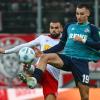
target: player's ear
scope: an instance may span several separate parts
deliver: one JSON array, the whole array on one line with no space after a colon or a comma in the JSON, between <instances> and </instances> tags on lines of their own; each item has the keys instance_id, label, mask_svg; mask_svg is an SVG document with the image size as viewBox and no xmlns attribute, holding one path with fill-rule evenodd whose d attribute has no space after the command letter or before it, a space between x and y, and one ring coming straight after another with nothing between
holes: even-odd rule
<instances>
[{"instance_id":1,"label":"player's ear","mask_svg":"<svg viewBox=\"0 0 100 100\"><path fill-rule=\"evenodd\" d=\"M86 13L89 18L90 15L90 11L88 10L87 9Z\"/></svg>"}]
</instances>

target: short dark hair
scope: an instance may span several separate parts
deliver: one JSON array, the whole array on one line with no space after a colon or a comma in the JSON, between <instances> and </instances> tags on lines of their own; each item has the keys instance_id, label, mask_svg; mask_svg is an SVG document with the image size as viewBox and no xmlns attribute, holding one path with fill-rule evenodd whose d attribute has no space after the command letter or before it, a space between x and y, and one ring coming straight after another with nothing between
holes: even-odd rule
<instances>
[{"instance_id":1,"label":"short dark hair","mask_svg":"<svg viewBox=\"0 0 100 100\"><path fill-rule=\"evenodd\" d=\"M52 23L60 23L61 26L63 27L63 26L62 22L58 19L54 19L50 20L49 24Z\"/></svg>"},{"instance_id":2,"label":"short dark hair","mask_svg":"<svg viewBox=\"0 0 100 100\"><path fill-rule=\"evenodd\" d=\"M77 3L77 8L85 8L89 10L90 10L90 8L88 4L84 3L79 3L78 5Z\"/></svg>"},{"instance_id":3,"label":"short dark hair","mask_svg":"<svg viewBox=\"0 0 100 100\"><path fill-rule=\"evenodd\" d=\"M51 22L49 23L53 22L54 23L58 23L56 22L62 23L57 19L53 19L49 21Z\"/></svg>"}]
</instances>

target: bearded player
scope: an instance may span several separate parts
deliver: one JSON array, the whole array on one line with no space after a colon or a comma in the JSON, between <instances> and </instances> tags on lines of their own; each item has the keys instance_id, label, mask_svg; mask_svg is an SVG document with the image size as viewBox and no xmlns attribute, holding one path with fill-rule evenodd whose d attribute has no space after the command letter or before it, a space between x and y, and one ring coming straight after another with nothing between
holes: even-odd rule
<instances>
[{"instance_id":1,"label":"bearded player","mask_svg":"<svg viewBox=\"0 0 100 100\"><path fill-rule=\"evenodd\" d=\"M34 40L24 44L19 45L13 48L6 50L5 50L1 48L0 47L0 52L5 54L10 53L15 53L19 51L22 47L33 47L38 45L40 46L40 50L42 51L48 49L53 46L59 43L59 42L61 35L62 30L63 32L62 26L60 22L56 20L52 21L51 20L49 28L50 34L46 35L41 35ZM48 64L46 70L42 76L42 77L39 83L40 83L43 88L43 92L45 100L56 100L57 91L58 87L58 82L60 71L60 70ZM23 73L22 76L24 78L20 78L24 81L26 80L26 83L29 83L25 76L24 75Z\"/></svg>"}]
</instances>

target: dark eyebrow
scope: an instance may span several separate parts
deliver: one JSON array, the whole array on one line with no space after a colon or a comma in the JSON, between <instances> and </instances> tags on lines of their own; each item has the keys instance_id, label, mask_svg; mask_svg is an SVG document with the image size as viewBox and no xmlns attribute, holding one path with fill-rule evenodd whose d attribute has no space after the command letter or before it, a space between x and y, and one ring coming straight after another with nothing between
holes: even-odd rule
<instances>
[{"instance_id":1,"label":"dark eyebrow","mask_svg":"<svg viewBox=\"0 0 100 100\"><path fill-rule=\"evenodd\" d=\"M53 28L58 29L60 27L56 26L57 27L50 26L50 28Z\"/></svg>"}]
</instances>

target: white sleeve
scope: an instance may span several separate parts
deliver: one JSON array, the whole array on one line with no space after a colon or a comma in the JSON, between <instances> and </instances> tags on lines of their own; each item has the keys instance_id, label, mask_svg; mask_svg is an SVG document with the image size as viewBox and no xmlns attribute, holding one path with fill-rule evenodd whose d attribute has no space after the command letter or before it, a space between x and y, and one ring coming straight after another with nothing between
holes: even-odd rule
<instances>
[{"instance_id":1,"label":"white sleeve","mask_svg":"<svg viewBox=\"0 0 100 100\"><path fill-rule=\"evenodd\" d=\"M19 51L22 47L32 47L38 45L40 45L40 37L42 36L40 36L34 40L30 41L31 42L26 43L16 46L13 48L6 50L5 51L6 55L8 53L15 53Z\"/></svg>"}]
</instances>

